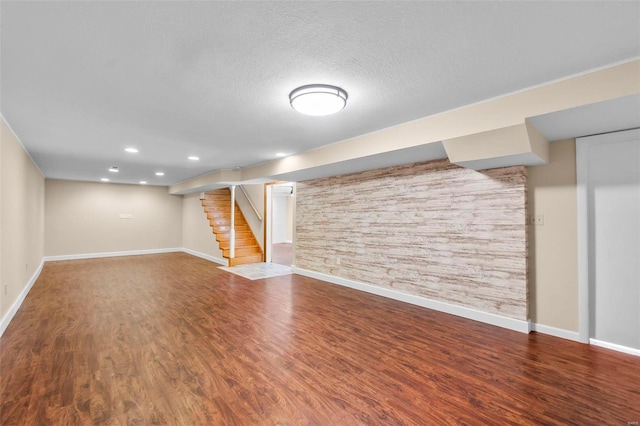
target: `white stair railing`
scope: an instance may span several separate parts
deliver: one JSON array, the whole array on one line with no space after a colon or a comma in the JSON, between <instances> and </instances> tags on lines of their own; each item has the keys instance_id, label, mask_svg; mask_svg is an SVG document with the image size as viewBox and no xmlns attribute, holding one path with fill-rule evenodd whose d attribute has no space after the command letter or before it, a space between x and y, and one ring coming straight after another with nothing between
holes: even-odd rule
<instances>
[{"instance_id":1,"label":"white stair railing","mask_svg":"<svg viewBox=\"0 0 640 426\"><path fill-rule=\"evenodd\" d=\"M263 220L257 209L246 191L246 190L243 185L239 185L239 187L247 200L254 213L259 221Z\"/></svg>"},{"instance_id":2,"label":"white stair railing","mask_svg":"<svg viewBox=\"0 0 640 426\"><path fill-rule=\"evenodd\" d=\"M232 259L235 257L235 190L236 186L232 185L230 188L231 196L231 211L230 220L229 241L229 258Z\"/></svg>"}]
</instances>

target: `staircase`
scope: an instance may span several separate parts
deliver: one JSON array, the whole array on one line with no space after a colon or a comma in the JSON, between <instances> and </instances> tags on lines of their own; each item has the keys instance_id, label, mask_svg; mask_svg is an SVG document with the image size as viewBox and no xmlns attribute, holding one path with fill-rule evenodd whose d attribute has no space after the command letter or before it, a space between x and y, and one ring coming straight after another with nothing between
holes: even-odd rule
<instances>
[{"instance_id":1,"label":"staircase","mask_svg":"<svg viewBox=\"0 0 640 426\"><path fill-rule=\"evenodd\" d=\"M236 203L235 208L235 257L230 259L230 226L231 216L230 212L231 194L229 188L224 188L205 193L205 198L202 202L203 207L216 238L223 253L223 257L229 260L229 266L233 266L242 264L263 262L263 254L262 250L254 236L242 212Z\"/></svg>"}]
</instances>

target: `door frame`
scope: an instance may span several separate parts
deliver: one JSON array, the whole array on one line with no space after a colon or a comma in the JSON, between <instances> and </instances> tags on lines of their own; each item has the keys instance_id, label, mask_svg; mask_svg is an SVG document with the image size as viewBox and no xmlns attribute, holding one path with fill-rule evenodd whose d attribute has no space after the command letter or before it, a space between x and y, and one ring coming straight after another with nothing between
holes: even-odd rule
<instances>
[{"instance_id":1,"label":"door frame","mask_svg":"<svg viewBox=\"0 0 640 426\"><path fill-rule=\"evenodd\" d=\"M295 199L296 186L294 181L272 181L264 184L264 213L263 217L264 229L264 262L271 262L271 252L272 248L271 246L272 234L271 230L272 220L272 192L273 186L290 183L293 184L294 201ZM296 207L294 202L293 209L293 224L292 241L295 241L295 211ZM295 259L295 248L293 248L292 253L293 259Z\"/></svg>"},{"instance_id":2,"label":"door frame","mask_svg":"<svg viewBox=\"0 0 640 426\"><path fill-rule=\"evenodd\" d=\"M584 137L576 139L577 202L578 260L578 313L579 341L585 343L592 343L590 326L591 314L591 290L590 281L592 277L591 268L594 263L593 254L589 246L590 227L588 214L589 152L592 147L600 145L640 139L640 129L634 129ZM626 347L621 346L615 349L622 350ZM612 343L611 346L619 346Z\"/></svg>"}]
</instances>

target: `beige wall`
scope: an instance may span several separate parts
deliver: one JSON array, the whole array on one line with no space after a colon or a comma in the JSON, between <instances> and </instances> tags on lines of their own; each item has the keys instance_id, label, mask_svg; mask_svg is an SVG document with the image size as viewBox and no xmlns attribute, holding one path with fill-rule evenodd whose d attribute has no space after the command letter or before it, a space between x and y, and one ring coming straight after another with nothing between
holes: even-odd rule
<instances>
[{"instance_id":1,"label":"beige wall","mask_svg":"<svg viewBox=\"0 0 640 426\"><path fill-rule=\"evenodd\" d=\"M295 265L299 268L356 281L519 320L528 320L527 283L526 172L522 166L488 170L479 172L451 165L447 160L439 160L297 183Z\"/></svg>"},{"instance_id":2,"label":"beige wall","mask_svg":"<svg viewBox=\"0 0 640 426\"><path fill-rule=\"evenodd\" d=\"M56 180L47 180L45 200L45 256L52 256L110 252L172 248L182 247L182 197L168 194L166 187L143 186ZM119 214L133 214L133 219L120 219Z\"/></svg>"},{"instance_id":3,"label":"beige wall","mask_svg":"<svg viewBox=\"0 0 640 426\"><path fill-rule=\"evenodd\" d=\"M0 136L0 280L0 317L3 318L25 287L41 263L44 253L44 205L45 183L44 178L4 121L0 120L1 131Z\"/></svg>"},{"instance_id":4,"label":"beige wall","mask_svg":"<svg viewBox=\"0 0 640 426\"><path fill-rule=\"evenodd\" d=\"M182 211L183 223L182 221L183 244L182 246L187 249L193 250L206 255L212 256L219 259L223 259L221 251L210 226L200 200L198 193L183 195Z\"/></svg>"},{"instance_id":5,"label":"beige wall","mask_svg":"<svg viewBox=\"0 0 640 426\"><path fill-rule=\"evenodd\" d=\"M544 216L544 224L540 226L529 225L530 254L530 308L532 322L571 331L578 331L577 225L576 172L575 139L550 143L550 164L528 168L529 214Z\"/></svg>"}]
</instances>

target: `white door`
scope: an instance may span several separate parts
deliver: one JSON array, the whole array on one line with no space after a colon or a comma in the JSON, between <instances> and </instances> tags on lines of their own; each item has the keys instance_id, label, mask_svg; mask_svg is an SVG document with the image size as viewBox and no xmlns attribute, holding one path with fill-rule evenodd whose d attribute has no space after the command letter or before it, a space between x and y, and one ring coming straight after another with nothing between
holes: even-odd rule
<instances>
[{"instance_id":1,"label":"white door","mask_svg":"<svg viewBox=\"0 0 640 426\"><path fill-rule=\"evenodd\" d=\"M588 302L588 318L581 317L581 336L588 325L588 335L592 343L609 344L640 350L640 129L578 139L576 143L578 167L579 199L579 213L582 217L581 234L582 257L581 262L581 290L588 291L588 298L581 298L581 303ZM587 308L581 305L581 312Z\"/></svg>"}]
</instances>

